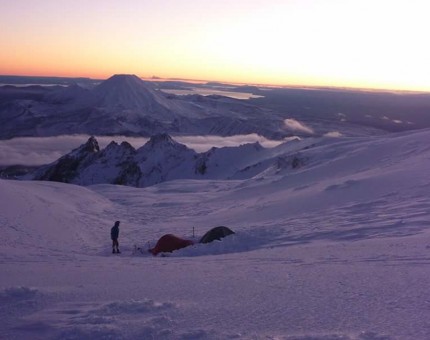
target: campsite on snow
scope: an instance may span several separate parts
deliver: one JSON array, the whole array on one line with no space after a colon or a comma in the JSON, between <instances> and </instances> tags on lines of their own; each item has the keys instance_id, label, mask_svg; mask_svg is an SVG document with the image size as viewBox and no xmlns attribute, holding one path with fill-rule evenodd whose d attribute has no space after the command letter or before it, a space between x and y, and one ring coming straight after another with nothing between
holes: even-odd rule
<instances>
[{"instance_id":1,"label":"campsite on snow","mask_svg":"<svg viewBox=\"0 0 430 340\"><path fill-rule=\"evenodd\" d=\"M7 339L262 339L335 340L430 339L430 94L318 88L277 88L220 84L191 84L180 81L144 81L134 75L116 75L100 83L87 79L56 86L0 86L0 223L3 243L0 249L0 337ZM119 221L119 253L112 254L111 227ZM195 146L206 143L208 147L198 151Z\"/></svg>"}]
</instances>

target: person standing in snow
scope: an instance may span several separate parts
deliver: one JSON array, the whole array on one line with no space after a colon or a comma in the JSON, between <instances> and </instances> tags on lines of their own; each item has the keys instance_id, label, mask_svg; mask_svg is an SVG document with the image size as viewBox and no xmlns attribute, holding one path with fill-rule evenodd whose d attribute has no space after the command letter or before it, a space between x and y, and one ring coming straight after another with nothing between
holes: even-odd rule
<instances>
[{"instance_id":1,"label":"person standing in snow","mask_svg":"<svg viewBox=\"0 0 430 340\"><path fill-rule=\"evenodd\" d=\"M118 240L119 234L119 227L120 221L116 221L114 225L111 229L111 238L113 243L112 244L113 250L112 248L112 253L120 253L119 248L119 244Z\"/></svg>"}]
</instances>

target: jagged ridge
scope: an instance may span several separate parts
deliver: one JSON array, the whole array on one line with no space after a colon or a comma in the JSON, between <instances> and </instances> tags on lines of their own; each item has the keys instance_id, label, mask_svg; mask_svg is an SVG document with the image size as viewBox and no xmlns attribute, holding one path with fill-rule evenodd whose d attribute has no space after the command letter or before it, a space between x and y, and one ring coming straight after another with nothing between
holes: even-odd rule
<instances>
[{"instance_id":1,"label":"jagged ridge","mask_svg":"<svg viewBox=\"0 0 430 340\"><path fill-rule=\"evenodd\" d=\"M248 144L236 147L213 148L206 152L198 153L173 139L167 134L154 135L145 145L136 150L129 143L124 142L119 145L115 142L111 142L105 149L100 150L96 139L92 136L85 144L51 164L36 170L29 178L39 180L50 180L85 185L104 183L128 185L139 187L144 187L170 180L179 179L201 179L205 178L216 179L249 178L257 175L262 172L272 168L276 171L280 171L278 154L274 150L265 149L258 143ZM293 168L293 158L285 155L282 169Z\"/></svg>"}]
</instances>

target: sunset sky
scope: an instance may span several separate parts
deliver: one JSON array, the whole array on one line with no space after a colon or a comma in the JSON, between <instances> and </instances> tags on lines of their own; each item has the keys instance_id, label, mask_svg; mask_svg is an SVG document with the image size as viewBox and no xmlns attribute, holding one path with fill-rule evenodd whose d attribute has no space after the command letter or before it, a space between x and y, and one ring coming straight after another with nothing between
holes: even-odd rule
<instances>
[{"instance_id":1,"label":"sunset sky","mask_svg":"<svg viewBox=\"0 0 430 340\"><path fill-rule=\"evenodd\" d=\"M13 75L83 76L103 79L117 73L131 73L143 77L179 78L282 85L313 85L403 89L430 91L430 45L428 35L430 31L430 2L417 0L155 0L0 0L0 74Z\"/></svg>"}]
</instances>

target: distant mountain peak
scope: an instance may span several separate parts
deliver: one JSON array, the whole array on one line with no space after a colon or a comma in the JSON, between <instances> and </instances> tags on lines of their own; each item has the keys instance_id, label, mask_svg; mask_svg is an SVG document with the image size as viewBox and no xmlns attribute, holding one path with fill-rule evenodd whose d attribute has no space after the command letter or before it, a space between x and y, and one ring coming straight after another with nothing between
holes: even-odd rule
<instances>
[{"instance_id":1,"label":"distant mountain peak","mask_svg":"<svg viewBox=\"0 0 430 340\"><path fill-rule=\"evenodd\" d=\"M153 135L145 145L141 147L141 150L145 150L145 152L149 150L190 150L187 146L176 141L168 134L166 133L163 133L159 134Z\"/></svg>"},{"instance_id":2,"label":"distant mountain peak","mask_svg":"<svg viewBox=\"0 0 430 340\"><path fill-rule=\"evenodd\" d=\"M116 89L120 89L123 88L127 89L131 89L135 87L145 87L145 82L141 79L135 75L123 74L116 74L107 79L99 84L95 89L97 93L102 93Z\"/></svg>"},{"instance_id":3,"label":"distant mountain peak","mask_svg":"<svg viewBox=\"0 0 430 340\"><path fill-rule=\"evenodd\" d=\"M163 144L168 144L172 145L175 144L179 144L173 140L169 134L165 133L160 133L162 134L158 134L151 136L150 141L149 139L148 144L152 145Z\"/></svg>"},{"instance_id":4,"label":"distant mountain peak","mask_svg":"<svg viewBox=\"0 0 430 340\"><path fill-rule=\"evenodd\" d=\"M280 148L274 152L263 148L258 142L232 147L213 148L208 151L200 153L176 141L168 133L161 133L152 136L146 143L137 150L127 142L119 143L112 141L101 151L95 137L91 136L86 143L52 163L37 169L27 177L31 179L58 181L83 185L88 185L104 183L128 185L139 187L144 187L167 181L179 179L235 179L252 178L256 176L265 176L270 173L277 174L296 170L306 164L306 158L297 152L309 144Z\"/></svg>"},{"instance_id":5,"label":"distant mountain peak","mask_svg":"<svg viewBox=\"0 0 430 340\"><path fill-rule=\"evenodd\" d=\"M166 114L171 115L170 111L166 105L164 96L156 91L151 83L144 81L135 75L118 74L109 78L98 85L93 92L97 99L97 105L105 108L109 111L116 112L120 112L123 110L132 110L146 116L153 115L159 118Z\"/></svg>"},{"instance_id":6,"label":"distant mountain peak","mask_svg":"<svg viewBox=\"0 0 430 340\"><path fill-rule=\"evenodd\" d=\"M100 151L100 148L97 139L93 136L91 136L86 143L81 146L81 150L84 151L90 152L91 153L95 153Z\"/></svg>"},{"instance_id":7,"label":"distant mountain peak","mask_svg":"<svg viewBox=\"0 0 430 340\"><path fill-rule=\"evenodd\" d=\"M93 136L91 136L87 141L87 142L81 145L77 148L73 150L68 154L62 157L63 158L71 157L76 158L80 158L85 156L89 154L94 154L99 152L100 148L97 139Z\"/></svg>"},{"instance_id":8,"label":"distant mountain peak","mask_svg":"<svg viewBox=\"0 0 430 340\"><path fill-rule=\"evenodd\" d=\"M100 151L99 145L95 137L91 136L86 143L73 150L69 153L63 156L53 163L46 166L41 167L40 171L37 169L33 179L56 181L70 183L79 175L79 168L82 163L90 163L95 159Z\"/></svg>"},{"instance_id":9,"label":"distant mountain peak","mask_svg":"<svg viewBox=\"0 0 430 340\"><path fill-rule=\"evenodd\" d=\"M123 147L131 150L135 150L133 146L129 143L127 141L123 141L120 145Z\"/></svg>"},{"instance_id":10,"label":"distant mountain peak","mask_svg":"<svg viewBox=\"0 0 430 340\"><path fill-rule=\"evenodd\" d=\"M134 74L115 74L110 77L107 79L122 78L136 78L140 79L139 77Z\"/></svg>"},{"instance_id":11,"label":"distant mountain peak","mask_svg":"<svg viewBox=\"0 0 430 340\"><path fill-rule=\"evenodd\" d=\"M87 89L76 83L74 83L66 87L61 87L49 92L44 96L44 100L50 103L59 104L69 103L76 102L83 103L88 103L90 96L90 91Z\"/></svg>"},{"instance_id":12,"label":"distant mountain peak","mask_svg":"<svg viewBox=\"0 0 430 340\"><path fill-rule=\"evenodd\" d=\"M135 82L139 83L139 82L143 83L143 80L137 76L133 74L115 74L104 81L103 83L108 82L112 83L115 82Z\"/></svg>"},{"instance_id":13,"label":"distant mountain peak","mask_svg":"<svg viewBox=\"0 0 430 340\"><path fill-rule=\"evenodd\" d=\"M111 141L106 147L106 148L102 151L106 153L111 152L134 153L136 151L134 147L132 145L125 141L120 144L114 141Z\"/></svg>"}]
</instances>

